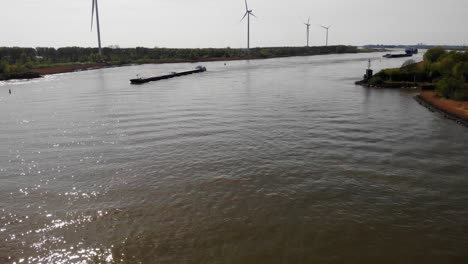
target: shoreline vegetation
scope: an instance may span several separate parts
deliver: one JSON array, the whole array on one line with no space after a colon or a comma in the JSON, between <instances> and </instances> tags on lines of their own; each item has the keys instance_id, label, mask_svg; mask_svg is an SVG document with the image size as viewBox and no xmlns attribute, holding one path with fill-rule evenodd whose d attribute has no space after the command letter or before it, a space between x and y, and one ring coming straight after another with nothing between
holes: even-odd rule
<instances>
[{"instance_id":1,"label":"shoreline vegetation","mask_svg":"<svg viewBox=\"0 0 468 264\"><path fill-rule=\"evenodd\" d=\"M420 94L415 97L418 102L432 111L436 111L441 113L446 117L466 126L468 125L468 51L448 51L441 47L435 47L427 51L422 62L417 63L412 60L406 61L400 68L392 69L385 69L372 76L364 76L364 80L356 82L357 85L363 85L368 87L383 88L417 88L421 90Z\"/></svg>"},{"instance_id":2,"label":"shoreline vegetation","mask_svg":"<svg viewBox=\"0 0 468 264\"><path fill-rule=\"evenodd\" d=\"M281 47L242 49L223 48L219 49L210 48L202 49L179 49L157 48L120 48L116 46L104 48L102 55L98 55L98 49L94 48L69 47L56 49L52 48L39 48L0 47L0 80L23 79L29 79L38 78L44 75L96 69L108 67L115 67L140 64L183 63L190 63L216 61L249 60L299 56L371 52L376 51L371 49L359 49L353 46L336 45L338 46L304 47Z\"/></svg>"}]
</instances>

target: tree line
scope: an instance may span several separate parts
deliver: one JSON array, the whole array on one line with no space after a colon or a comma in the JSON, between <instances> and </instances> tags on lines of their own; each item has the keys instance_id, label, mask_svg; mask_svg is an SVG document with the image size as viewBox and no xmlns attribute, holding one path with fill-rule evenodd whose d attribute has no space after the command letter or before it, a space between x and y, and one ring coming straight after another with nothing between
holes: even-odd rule
<instances>
[{"instance_id":1,"label":"tree line","mask_svg":"<svg viewBox=\"0 0 468 264\"><path fill-rule=\"evenodd\" d=\"M100 56L97 48L70 47L60 48L42 47L32 48L10 47L0 47L0 76L6 77L12 74L24 73L31 69L47 67L63 64L94 63L106 63L114 65L118 65L136 63L152 63L178 61L195 61L217 59L269 58L291 56L305 56L322 54L343 53L358 53L358 48L351 46L341 46L315 47L282 47L243 49L219 48L187 49L157 48L145 48L143 47L131 48L107 47L102 49L102 54Z\"/></svg>"}]
</instances>

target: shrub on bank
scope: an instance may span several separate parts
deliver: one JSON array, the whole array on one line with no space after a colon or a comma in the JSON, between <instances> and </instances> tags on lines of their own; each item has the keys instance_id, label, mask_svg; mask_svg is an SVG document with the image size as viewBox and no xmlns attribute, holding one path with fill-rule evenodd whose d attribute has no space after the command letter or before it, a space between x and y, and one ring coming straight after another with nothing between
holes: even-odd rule
<instances>
[{"instance_id":1,"label":"shrub on bank","mask_svg":"<svg viewBox=\"0 0 468 264\"><path fill-rule=\"evenodd\" d=\"M25 64L18 64L20 63L14 64L10 64L7 60L3 59L0 62L0 80L10 79L11 78L15 78L15 76L21 76L29 74L30 70L29 65L30 67L29 61Z\"/></svg>"},{"instance_id":2,"label":"shrub on bank","mask_svg":"<svg viewBox=\"0 0 468 264\"><path fill-rule=\"evenodd\" d=\"M377 76L372 77L369 81L369 85L373 86L377 86L383 84L384 82L381 77Z\"/></svg>"},{"instance_id":3,"label":"shrub on bank","mask_svg":"<svg viewBox=\"0 0 468 264\"><path fill-rule=\"evenodd\" d=\"M453 77L444 77L444 78L437 82L436 85L436 91L439 96L450 99L458 100L462 100L466 99L467 89L463 81L463 80Z\"/></svg>"},{"instance_id":4,"label":"shrub on bank","mask_svg":"<svg viewBox=\"0 0 468 264\"><path fill-rule=\"evenodd\" d=\"M415 73L412 72L407 70L399 69L385 69L387 70L383 70L377 74L375 75L380 78L384 81L397 82L413 82Z\"/></svg>"},{"instance_id":5,"label":"shrub on bank","mask_svg":"<svg viewBox=\"0 0 468 264\"><path fill-rule=\"evenodd\" d=\"M446 50L444 48L440 47L437 47L430 49L425 53L424 57L424 61L428 62L433 63L439 60L439 59L442 55L446 54Z\"/></svg>"}]
</instances>

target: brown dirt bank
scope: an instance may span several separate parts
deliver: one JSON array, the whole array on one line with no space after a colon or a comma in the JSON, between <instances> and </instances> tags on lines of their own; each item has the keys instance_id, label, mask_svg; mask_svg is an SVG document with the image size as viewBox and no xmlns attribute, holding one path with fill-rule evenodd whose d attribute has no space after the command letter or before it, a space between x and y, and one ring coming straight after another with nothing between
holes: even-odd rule
<instances>
[{"instance_id":1,"label":"brown dirt bank","mask_svg":"<svg viewBox=\"0 0 468 264\"><path fill-rule=\"evenodd\" d=\"M438 97L434 91L424 91L416 98L423 104L427 104L427 106L432 110L437 110L443 113L447 117L467 126L468 126L468 101L456 101L442 98ZM436 108L432 109L431 108Z\"/></svg>"},{"instance_id":2,"label":"brown dirt bank","mask_svg":"<svg viewBox=\"0 0 468 264\"><path fill-rule=\"evenodd\" d=\"M83 64L65 65L48 67L44 68L39 68L33 69L30 71L44 75L55 74L73 72L75 71L86 70L101 68L108 66L110 65L106 64L100 64L96 63L98 64Z\"/></svg>"}]
</instances>

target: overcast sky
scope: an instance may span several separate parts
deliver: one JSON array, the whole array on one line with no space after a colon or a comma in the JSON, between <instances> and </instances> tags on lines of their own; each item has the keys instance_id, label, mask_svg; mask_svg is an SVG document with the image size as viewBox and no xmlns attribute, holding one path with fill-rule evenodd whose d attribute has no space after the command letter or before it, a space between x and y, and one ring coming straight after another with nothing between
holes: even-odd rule
<instances>
[{"instance_id":1,"label":"overcast sky","mask_svg":"<svg viewBox=\"0 0 468 264\"><path fill-rule=\"evenodd\" d=\"M418 43L435 44L468 44L468 0L286 0L249 0L249 6L258 19L251 19L251 46L304 46L306 39L306 28L303 23L311 16L311 45L323 45L325 41L325 31L318 24L333 25L330 31L330 44L362 45L367 44L414 44ZM246 46L247 21L239 22L245 12L244 0L99 0L99 6L103 46L116 45L123 47L169 47L180 48L229 47L237 48ZM91 0L1 0L0 46L49 46L53 47L74 46L96 47L97 43L96 33L90 31L91 15Z\"/></svg>"}]
</instances>

